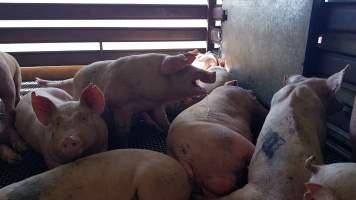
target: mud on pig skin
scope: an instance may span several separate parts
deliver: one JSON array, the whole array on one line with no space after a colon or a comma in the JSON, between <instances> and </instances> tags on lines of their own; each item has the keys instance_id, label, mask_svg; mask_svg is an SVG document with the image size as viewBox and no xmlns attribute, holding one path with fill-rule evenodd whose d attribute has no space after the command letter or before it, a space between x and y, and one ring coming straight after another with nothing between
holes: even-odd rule
<instances>
[{"instance_id":1,"label":"mud on pig skin","mask_svg":"<svg viewBox=\"0 0 356 200\"><path fill-rule=\"evenodd\" d=\"M335 93L340 89L345 69L325 79L317 78L306 78L299 75L293 76L288 79L287 85L274 94L271 103L271 109L267 116L257 141L255 152L249 166L248 184L241 189L234 192L229 195L222 198L219 200L296 200L303 199L303 194L305 190L304 183L308 181L311 175L309 171L304 168L304 161L311 155L315 155L317 164L323 162L321 147L324 143L326 120L326 114L334 111L333 106L335 103Z\"/></svg>"},{"instance_id":2,"label":"mud on pig skin","mask_svg":"<svg viewBox=\"0 0 356 200\"><path fill-rule=\"evenodd\" d=\"M205 90L196 84L197 79L209 83L215 82L215 73L195 68L190 65L195 58L195 54L189 51L188 53L176 55L171 55L154 53L128 56L113 60L96 62L82 68L75 75L73 81L69 80L62 81L66 84L55 84L63 88L70 88L67 84L73 84L73 93L75 98L78 98L79 92L90 83L96 84L103 92L106 100L106 104L111 112L114 119L116 140L121 142L123 146L127 146L127 135L130 129L132 115L136 113L149 111L151 117L163 130L168 130L169 124L165 110L165 104L171 102L190 97L205 94ZM46 85L47 81L39 80L42 85ZM106 117L107 120L112 117Z\"/></svg>"},{"instance_id":3,"label":"mud on pig skin","mask_svg":"<svg viewBox=\"0 0 356 200\"><path fill-rule=\"evenodd\" d=\"M134 149L125 149L106 152L90 156L56 168L38 175L32 177L20 182L12 184L0 189L0 200L27 200L31 199L46 200L64 200L68 199L75 200L130 200L134 199L139 200L188 200L190 195L191 189L186 173L180 164L175 160L163 154L154 151Z\"/></svg>"},{"instance_id":4,"label":"mud on pig skin","mask_svg":"<svg viewBox=\"0 0 356 200\"><path fill-rule=\"evenodd\" d=\"M179 114L176 119L172 122L167 139L168 153L180 161L188 173L190 177L203 192L203 195L207 197L214 197L224 195L230 192L243 184L243 176L247 169L247 166L254 152L254 145L250 142L252 138L250 127L253 119L257 116L264 118L267 114L267 110L262 106L250 92L235 85L237 81L231 81L226 85L217 88L201 101Z\"/></svg>"},{"instance_id":5,"label":"mud on pig skin","mask_svg":"<svg viewBox=\"0 0 356 200\"><path fill-rule=\"evenodd\" d=\"M350 200L355 198L356 194L356 163L337 163L325 165L318 165L314 164L314 157L312 156L307 159L305 164L307 169L312 173L312 176L305 186L308 191L304 195L304 200Z\"/></svg>"},{"instance_id":6,"label":"mud on pig skin","mask_svg":"<svg viewBox=\"0 0 356 200\"><path fill-rule=\"evenodd\" d=\"M20 68L18 63L14 57L9 54L0 51L0 81L1 79L0 88L0 98L3 102L5 110L5 116L3 121L2 119L3 124L0 130L0 140L2 144L0 144L0 158L5 161L9 163L13 163L19 161L21 157L16 151L21 152L26 150L26 146L22 139L18 135L16 131L13 126L14 118L15 114L14 110L16 105L20 99L20 89L22 80ZM6 145L6 143L11 145L12 149Z\"/></svg>"},{"instance_id":7,"label":"mud on pig skin","mask_svg":"<svg viewBox=\"0 0 356 200\"><path fill-rule=\"evenodd\" d=\"M71 96L63 90L56 88L41 88L24 96L20 101L16 108L16 127L18 131L27 143L38 152L42 154L49 168L55 167L61 164L69 162L83 156L107 150L107 127L100 115L104 109L104 98L99 88L91 84L81 92L80 101L73 100Z\"/></svg>"}]
</instances>

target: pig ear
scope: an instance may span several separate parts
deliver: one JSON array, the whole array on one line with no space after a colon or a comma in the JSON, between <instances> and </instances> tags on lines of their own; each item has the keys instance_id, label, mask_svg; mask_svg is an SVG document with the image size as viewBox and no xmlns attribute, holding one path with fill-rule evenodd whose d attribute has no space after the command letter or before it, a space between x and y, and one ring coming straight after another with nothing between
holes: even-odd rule
<instances>
[{"instance_id":1,"label":"pig ear","mask_svg":"<svg viewBox=\"0 0 356 200\"><path fill-rule=\"evenodd\" d=\"M87 106L95 111L100 114L104 111L105 103L105 99L103 94L99 88L95 85L93 84L89 84L83 91L80 98L80 104L83 105Z\"/></svg>"},{"instance_id":2,"label":"pig ear","mask_svg":"<svg viewBox=\"0 0 356 200\"><path fill-rule=\"evenodd\" d=\"M31 99L33 111L35 112L36 116L40 123L44 125L44 126L48 126L50 123L52 114L56 111L56 107L55 106L48 98L41 96L37 96L35 92L32 92L31 95Z\"/></svg>"},{"instance_id":3,"label":"pig ear","mask_svg":"<svg viewBox=\"0 0 356 200\"><path fill-rule=\"evenodd\" d=\"M238 86L238 81L236 80L230 80L232 81L228 81L223 84L225 85L234 86Z\"/></svg>"},{"instance_id":4,"label":"pig ear","mask_svg":"<svg viewBox=\"0 0 356 200\"><path fill-rule=\"evenodd\" d=\"M327 79L327 85L331 91L335 94L340 88L342 83L344 74L347 69L350 65L347 65L344 69L339 72L334 74Z\"/></svg>"},{"instance_id":5,"label":"pig ear","mask_svg":"<svg viewBox=\"0 0 356 200\"><path fill-rule=\"evenodd\" d=\"M319 184L313 183L305 183L305 188L306 186L307 191L304 195L304 200L335 200L335 198L331 191Z\"/></svg>"},{"instance_id":6,"label":"pig ear","mask_svg":"<svg viewBox=\"0 0 356 200\"><path fill-rule=\"evenodd\" d=\"M293 75L289 76L285 76L284 79L284 84L286 85L291 83L295 83L305 80L305 77L301 75Z\"/></svg>"},{"instance_id":7,"label":"pig ear","mask_svg":"<svg viewBox=\"0 0 356 200\"><path fill-rule=\"evenodd\" d=\"M188 62L188 58L183 54L178 54L180 55L170 56L166 56L162 62L161 67L161 72L165 75L173 74L186 68L189 63Z\"/></svg>"}]
</instances>

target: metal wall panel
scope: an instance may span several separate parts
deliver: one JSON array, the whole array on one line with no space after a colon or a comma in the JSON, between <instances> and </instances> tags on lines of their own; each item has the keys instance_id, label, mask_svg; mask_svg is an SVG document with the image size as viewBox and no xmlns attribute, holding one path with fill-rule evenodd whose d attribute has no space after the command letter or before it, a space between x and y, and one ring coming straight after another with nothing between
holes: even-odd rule
<instances>
[{"instance_id":1,"label":"metal wall panel","mask_svg":"<svg viewBox=\"0 0 356 200\"><path fill-rule=\"evenodd\" d=\"M272 95L283 86L284 77L293 74L301 74L302 72L306 46L308 37L309 24L313 2L312 0L224 0L223 8L227 10L228 15L228 19L223 25L223 35L222 50L223 54L226 58L226 63L238 80L242 86L255 90L257 95L264 103L269 105Z\"/></svg>"}]
</instances>

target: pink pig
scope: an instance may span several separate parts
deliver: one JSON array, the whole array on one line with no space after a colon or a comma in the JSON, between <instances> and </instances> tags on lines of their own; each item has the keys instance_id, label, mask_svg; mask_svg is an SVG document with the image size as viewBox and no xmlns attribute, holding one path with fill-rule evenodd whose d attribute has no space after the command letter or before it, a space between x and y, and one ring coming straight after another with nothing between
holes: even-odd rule
<instances>
[{"instance_id":1,"label":"pink pig","mask_svg":"<svg viewBox=\"0 0 356 200\"><path fill-rule=\"evenodd\" d=\"M227 85L216 88L206 97L201 101L187 109L177 116L170 127L167 139L168 149L169 154L178 159L182 164L190 177L203 192L204 196L211 197L221 196L230 192L243 184L243 178L246 173L247 167L255 148L252 142L251 126L254 119L258 118L263 119L267 115L267 111L256 99L250 92L234 85L237 81L229 81Z\"/></svg>"},{"instance_id":2,"label":"pink pig","mask_svg":"<svg viewBox=\"0 0 356 200\"><path fill-rule=\"evenodd\" d=\"M307 159L305 164L307 169L312 173L312 177L309 180L305 185L307 191L304 195L304 200L350 200L355 198L356 194L356 163L337 163L325 165L318 165L313 163L315 158L312 156Z\"/></svg>"},{"instance_id":3,"label":"pink pig","mask_svg":"<svg viewBox=\"0 0 356 200\"><path fill-rule=\"evenodd\" d=\"M6 144L0 144L0 158L6 162L13 163L20 160L21 156L13 150L20 152L25 150L26 146L13 127L14 117L14 110L16 105L20 99L20 95L19 91L21 86L22 79L19 65L14 57L6 53L0 52L0 78L1 82L0 87L0 97L4 104L6 117L5 118L3 127L0 130L0 137L3 143L9 143L14 149L9 148Z\"/></svg>"},{"instance_id":4,"label":"pink pig","mask_svg":"<svg viewBox=\"0 0 356 200\"><path fill-rule=\"evenodd\" d=\"M169 124L165 110L165 104L190 97L204 94L207 92L197 84L197 80L210 83L215 82L215 73L199 69L190 65L194 60L196 56L194 52L189 52L184 54L172 55L153 53L123 57L116 60L111 60L96 62L82 68L73 78L59 82L54 82L38 79L39 84L43 86L55 86L72 90L74 98L78 99L80 92L90 83L94 83L103 91L106 101L106 106L113 116L105 115L106 120L114 119L115 131L111 142L115 145L120 144L124 147L127 146L127 139L131 124L131 119L133 114L143 112L148 112L153 121L164 130L168 130Z\"/></svg>"},{"instance_id":5,"label":"pink pig","mask_svg":"<svg viewBox=\"0 0 356 200\"><path fill-rule=\"evenodd\" d=\"M43 88L35 91L24 96L16 107L16 128L27 143L31 146L38 152L42 154L49 168L55 167L61 164L69 162L86 155L104 151L107 149L107 127L100 115L104 110L104 98L100 90L94 85L90 85L85 88L80 96L80 101L73 100L71 96L63 90L56 88Z\"/></svg>"},{"instance_id":6,"label":"pink pig","mask_svg":"<svg viewBox=\"0 0 356 200\"><path fill-rule=\"evenodd\" d=\"M248 177L248 184L226 196L218 200L296 200L303 199L303 194L305 190L304 183L308 181L311 176L310 172L304 168L304 162L308 156L315 155L317 163L321 163L323 159L321 148L324 144L326 131L326 118L328 114L336 111L339 107L335 97L336 92L340 89L343 78L346 68L345 69L326 78L307 78L300 75L295 75L288 78L287 85L282 88L274 94L271 103L271 108L266 118L256 143L256 149L249 166Z\"/></svg>"}]
</instances>

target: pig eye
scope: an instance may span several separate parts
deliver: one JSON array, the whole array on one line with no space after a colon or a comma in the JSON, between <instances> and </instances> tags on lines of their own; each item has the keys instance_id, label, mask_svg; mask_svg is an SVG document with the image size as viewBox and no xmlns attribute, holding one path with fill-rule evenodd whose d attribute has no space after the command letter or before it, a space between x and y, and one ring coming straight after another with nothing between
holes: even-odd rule
<instances>
[{"instance_id":1,"label":"pig eye","mask_svg":"<svg viewBox=\"0 0 356 200\"><path fill-rule=\"evenodd\" d=\"M83 121L86 121L87 119L87 117L85 116L81 116L81 118L79 118Z\"/></svg>"},{"instance_id":2,"label":"pig eye","mask_svg":"<svg viewBox=\"0 0 356 200\"><path fill-rule=\"evenodd\" d=\"M55 126L59 126L60 125L60 121L58 119L55 124L57 125Z\"/></svg>"}]
</instances>

